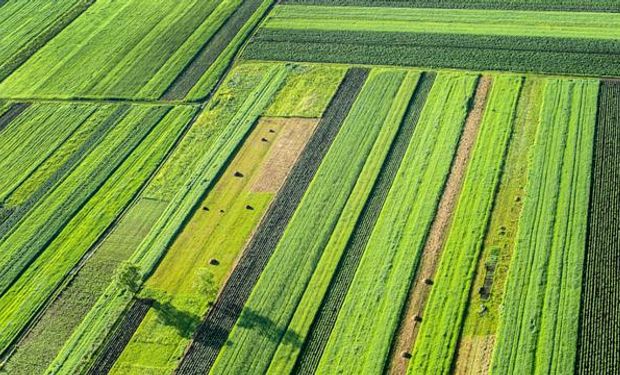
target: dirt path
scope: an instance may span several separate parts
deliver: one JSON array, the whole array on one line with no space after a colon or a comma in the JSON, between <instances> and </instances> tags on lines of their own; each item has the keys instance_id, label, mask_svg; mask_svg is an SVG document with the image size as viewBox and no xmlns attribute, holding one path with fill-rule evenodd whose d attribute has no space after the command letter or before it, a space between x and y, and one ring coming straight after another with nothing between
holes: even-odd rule
<instances>
[{"instance_id":1,"label":"dirt path","mask_svg":"<svg viewBox=\"0 0 620 375\"><path fill-rule=\"evenodd\" d=\"M491 85L491 77L483 76L478 83L472 108L467 118L448 180L422 254L419 269L411 289L397 335L392 348L389 369L389 374L405 374L408 366L410 354L420 327L418 318L423 316L423 311L430 292L431 285L428 284L433 278L440 259L441 250L449 228L453 212L456 206L471 152L474 146L478 131L484 112L488 91Z\"/></svg>"}]
</instances>

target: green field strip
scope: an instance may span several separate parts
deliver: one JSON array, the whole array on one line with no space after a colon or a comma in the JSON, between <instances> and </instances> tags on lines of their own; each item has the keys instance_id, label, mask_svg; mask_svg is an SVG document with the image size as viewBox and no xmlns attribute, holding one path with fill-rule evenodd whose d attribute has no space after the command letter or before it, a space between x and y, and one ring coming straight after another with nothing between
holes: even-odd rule
<instances>
[{"instance_id":1,"label":"green field strip","mask_svg":"<svg viewBox=\"0 0 620 375\"><path fill-rule=\"evenodd\" d=\"M301 132L310 135L314 128L303 122L298 125L262 120L252 132L224 173L191 217L170 248L155 272L147 281L141 294L155 299L154 306L145 317L131 340L109 373L118 374L140 374L146 372L173 373L189 341L189 334L194 331L199 320L216 297L215 291L220 288L236 262L238 256L275 196L275 192L255 192L252 185L262 176L266 161L281 137L294 132ZM200 278L206 274L211 275L214 290L206 294L200 287ZM236 171L242 171L243 177L234 176ZM217 259L218 265L210 264L211 259ZM271 138L270 142L262 142L261 138Z\"/></svg>"},{"instance_id":2,"label":"green field strip","mask_svg":"<svg viewBox=\"0 0 620 375\"><path fill-rule=\"evenodd\" d=\"M243 53L243 59L259 60L387 65L480 70L494 70L518 72L592 76L620 76L620 70L615 63L620 52L617 40L574 38L531 37L462 34L349 31L293 30L266 29L262 28L253 38Z\"/></svg>"},{"instance_id":3,"label":"green field strip","mask_svg":"<svg viewBox=\"0 0 620 375\"><path fill-rule=\"evenodd\" d=\"M329 285L324 294L318 299L320 303L312 319L309 329L299 330L304 338L304 342L300 349L289 350L285 347L279 348L272 362L285 356L289 357L294 366L293 373L314 373L317 366L344 300L371 234L405 154L436 76L436 72L422 73L407 110L403 122L388 154L370 195L352 233L337 267L335 269Z\"/></svg>"},{"instance_id":4,"label":"green field strip","mask_svg":"<svg viewBox=\"0 0 620 375\"><path fill-rule=\"evenodd\" d=\"M30 57L84 12L94 2L90 0L73 0L58 2L53 2L38 0L28 1L8 0L0 5L0 45L4 46L0 54L0 83Z\"/></svg>"},{"instance_id":5,"label":"green field strip","mask_svg":"<svg viewBox=\"0 0 620 375\"><path fill-rule=\"evenodd\" d=\"M265 116L280 117L320 118L343 79L347 69L343 67L312 65L296 65L288 77L284 87L264 114Z\"/></svg>"},{"instance_id":6,"label":"green field strip","mask_svg":"<svg viewBox=\"0 0 620 375\"><path fill-rule=\"evenodd\" d=\"M381 372L388 355L391 337L398 324L399 314L399 301L404 304L409 278L417 260L416 249L420 249L436 208L444 182L447 177L456 145L461 134L467 111L467 103L473 94L477 76L448 73L440 73L436 78L397 173L366 246L362 257L319 362L316 374L340 372L347 366L354 372ZM375 269L368 273L369 266ZM399 185L408 187L400 190ZM342 344L341 340L347 340L346 344Z\"/></svg>"},{"instance_id":7,"label":"green field strip","mask_svg":"<svg viewBox=\"0 0 620 375\"><path fill-rule=\"evenodd\" d=\"M550 80L546 82L539 126L531 153L526 197L506 287L510 292L505 295L492 369L493 373L573 373L575 365L587 223L587 211L589 199L592 155L599 83L593 80Z\"/></svg>"},{"instance_id":8,"label":"green field strip","mask_svg":"<svg viewBox=\"0 0 620 375\"><path fill-rule=\"evenodd\" d=\"M238 0L228 0L223 2L190 0L182 3L170 0L151 2L133 0L119 4L110 0L102 0L95 3L74 22L33 56L0 85L0 96L55 98L101 98L154 100L160 97L205 45L210 45L218 30L218 23L224 22L230 13L241 7ZM214 85L224 70L213 71ZM167 99L183 99L184 94ZM203 70L197 73L194 82L202 75ZM130 30L121 34L117 30Z\"/></svg>"},{"instance_id":9,"label":"green field strip","mask_svg":"<svg viewBox=\"0 0 620 375\"><path fill-rule=\"evenodd\" d=\"M216 87L222 76L226 75L238 53L248 38L274 4L273 0L262 0L258 8L249 16L243 13L250 11L249 5L244 8L244 12L238 12L238 16L233 22L229 22L226 26L229 30L225 30L219 38L214 37L212 42L214 46L214 49L218 50L217 59L208 65L210 66L195 83L184 98L189 101L198 100L203 100L209 96ZM234 31L235 35L232 39L228 39L225 33ZM205 62L198 59L197 64ZM224 45L226 46L220 52L219 50ZM250 4L250 1L243 2ZM254 2L259 0L251 0ZM205 55L204 59L208 59Z\"/></svg>"},{"instance_id":10,"label":"green field strip","mask_svg":"<svg viewBox=\"0 0 620 375\"><path fill-rule=\"evenodd\" d=\"M384 132L380 133L355 186L352 191L336 225L328 241L300 300L282 338L279 342L268 369L268 373L292 373L298 355L307 337L315 316L327 291L334 273L347 246L369 198L380 175L392 147L400 133L407 107L410 101L420 78L420 72L409 72L403 81L399 90L393 100L388 115L383 124ZM297 337L294 341L287 340L288 336Z\"/></svg>"},{"instance_id":11,"label":"green field strip","mask_svg":"<svg viewBox=\"0 0 620 375\"><path fill-rule=\"evenodd\" d=\"M403 71L378 70L372 71L335 140L324 159L252 292L238 320L214 364L211 373L265 372L280 340L296 342L296 334L285 335L285 327L292 317L324 249L332 235L338 236L337 230L347 229L337 225L338 220L347 214L354 223L356 208L364 203L364 198L378 172L377 162L381 165L382 153L397 131L400 120L396 119L396 124L387 124L393 97L398 91L405 76Z\"/></svg>"},{"instance_id":12,"label":"green field strip","mask_svg":"<svg viewBox=\"0 0 620 375\"><path fill-rule=\"evenodd\" d=\"M2 330L2 343L7 342L15 337L62 282L65 277L78 263L84 255L131 201L144 183L159 164L193 114L193 108L178 107L168 112L164 118L157 117L158 124L131 153L63 229L49 244L41 255L37 257L2 296L0 300L1 321L6 323Z\"/></svg>"},{"instance_id":13,"label":"green field strip","mask_svg":"<svg viewBox=\"0 0 620 375\"><path fill-rule=\"evenodd\" d=\"M2 295L15 280L39 255L59 233L68 222L99 189L167 112L169 108L160 107L152 108L146 107L142 108L138 107L131 110L84 159L55 189L45 196L11 232L0 242L0 270L0 295Z\"/></svg>"},{"instance_id":14,"label":"green field strip","mask_svg":"<svg viewBox=\"0 0 620 375\"><path fill-rule=\"evenodd\" d=\"M113 275L120 264L128 259L166 207L166 202L141 198L130 208L117 225L118 229L110 233L69 283L44 311L24 338L17 343L15 350L0 370L10 374L27 374L44 373L74 329L93 306L112 280Z\"/></svg>"},{"instance_id":15,"label":"green field strip","mask_svg":"<svg viewBox=\"0 0 620 375\"><path fill-rule=\"evenodd\" d=\"M620 81L601 81L592 171L592 186L589 210L588 233L585 255L576 372L581 374L612 373L617 369L616 365L618 357L616 341L620 334L620 328L617 324L620 313L618 281L620 277L617 234L620 230L618 219L618 176L615 172L618 158L617 146L619 141Z\"/></svg>"},{"instance_id":16,"label":"green field strip","mask_svg":"<svg viewBox=\"0 0 620 375\"><path fill-rule=\"evenodd\" d=\"M0 132L2 132L11 122L25 111L30 105L30 103L13 103L10 101L4 101L0 107Z\"/></svg>"},{"instance_id":17,"label":"green field strip","mask_svg":"<svg viewBox=\"0 0 620 375\"><path fill-rule=\"evenodd\" d=\"M504 288L512 254L513 254L517 229L525 195L525 186L527 182L528 155L534 141L538 124L544 84L544 79L526 78L516 111L515 126L500 185L479 260L461 337L461 341L476 336L494 335L496 333L500 311L500 305L503 299ZM483 289L489 296L485 299L482 294ZM484 308L484 313L479 313Z\"/></svg>"},{"instance_id":18,"label":"green field strip","mask_svg":"<svg viewBox=\"0 0 620 375\"><path fill-rule=\"evenodd\" d=\"M167 170L178 174L185 177L181 182L175 181L178 190L170 192L170 199L166 208L130 257L129 262L136 265L144 278L152 274L187 218L227 165L230 157L253 126L258 117L270 103L273 97L284 81L288 70L282 65L273 65L266 69L262 69L263 65L250 64L245 66L253 79L257 79L248 95L233 99L229 94L238 83L240 77L233 74L228 86L222 86L222 92L217 94L203 113L196 121L204 121L215 127L211 131L207 126L199 130L214 139L208 148L198 143L200 139L181 142L172 156L166 161L171 167L162 167L151 183L154 187L147 187L143 195L148 197L150 192L160 193L167 190L164 181L171 181L161 176ZM72 334L46 371L61 374L70 374L87 369L99 349L116 322L132 301L133 294L124 287L113 282L106 289ZM203 151L193 164L190 173L186 173L187 163L196 157L187 158L184 154L187 149L182 147L184 143ZM227 100L232 100L237 108L226 105ZM220 100L225 103L220 106Z\"/></svg>"},{"instance_id":19,"label":"green field strip","mask_svg":"<svg viewBox=\"0 0 620 375\"><path fill-rule=\"evenodd\" d=\"M408 369L408 374L437 373L448 373L453 363L457 344L478 259L480 253L506 157L508 144L513 131L515 114L522 83L522 77L511 75L499 75L494 78L475 145L466 172L456 208L452 217L452 223L445 241L431 292L423 313L423 321L412 352L413 357Z\"/></svg>"},{"instance_id":20,"label":"green field strip","mask_svg":"<svg viewBox=\"0 0 620 375\"><path fill-rule=\"evenodd\" d=\"M339 6L390 7L402 8L407 7L425 8L484 9L503 9L526 10L545 10L603 12L620 12L620 6L616 1L610 0L438 0L323 0L282 0L280 4L293 4Z\"/></svg>"},{"instance_id":21,"label":"green field strip","mask_svg":"<svg viewBox=\"0 0 620 375\"><path fill-rule=\"evenodd\" d=\"M262 27L267 29L345 31L386 32L415 33L419 32L511 36L567 38L606 39L618 40L620 36L620 14L610 13L540 12L496 10L482 10L377 8L302 6L276 6Z\"/></svg>"}]
</instances>

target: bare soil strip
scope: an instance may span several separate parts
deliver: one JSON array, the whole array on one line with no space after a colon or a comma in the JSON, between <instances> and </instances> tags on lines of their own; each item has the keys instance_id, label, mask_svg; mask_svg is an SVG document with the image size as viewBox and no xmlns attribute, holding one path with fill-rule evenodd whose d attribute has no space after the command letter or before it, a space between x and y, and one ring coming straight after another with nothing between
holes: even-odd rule
<instances>
[{"instance_id":1,"label":"bare soil strip","mask_svg":"<svg viewBox=\"0 0 620 375\"><path fill-rule=\"evenodd\" d=\"M323 118L263 219L213 306L199 327L176 372L182 374L207 373L212 366L221 348L225 343L232 328L236 322L252 290L275 248L304 193L347 115L364 83L368 74L368 69L353 68L348 71L342 83L331 102Z\"/></svg>"},{"instance_id":2,"label":"bare soil strip","mask_svg":"<svg viewBox=\"0 0 620 375\"><path fill-rule=\"evenodd\" d=\"M484 112L488 92L492 82L490 76L483 76L479 81L472 107L467 118L448 180L424 248L419 268L407 301L400 326L392 347L389 368L389 374L405 374L408 366L410 353L418 333L420 324L418 320L423 317L423 311L429 295L433 278L440 260L441 250L449 229L453 212L456 207L470 156L473 149Z\"/></svg>"},{"instance_id":3,"label":"bare soil strip","mask_svg":"<svg viewBox=\"0 0 620 375\"><path fill-rule=\"evenodd\" d=\"M319 119L296 118L265 118L261 119L268 124L281 125L281 133L275 142L269 155L261 168L261 173L251 187L252 192L270 192L275 193L280 189L294 164L303 150L314 131L318 123ZM269 138L263 138L260 142L270 142Z\"/></svg>"}]
</instances>

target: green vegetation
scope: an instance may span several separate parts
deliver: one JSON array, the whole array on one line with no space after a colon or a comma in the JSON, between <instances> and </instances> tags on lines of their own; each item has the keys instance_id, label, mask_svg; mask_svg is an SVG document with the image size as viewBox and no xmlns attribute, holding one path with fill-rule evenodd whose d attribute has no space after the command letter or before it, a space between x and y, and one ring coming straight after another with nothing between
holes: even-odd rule
<instances>
[{"instance_id":1,"label":"green vegetation","mask_svg":"<svg viewBox=\"0 0 620 375\"><path fill-rule=\"evenodd\" d=\"M531 154L526 197L506 287L511 292L506 294L503 305L499 333L493 359L493 371L499 373L571 373L575 366L584 251L586 235L592 156L592 150L597 109L598 81L582 80L548 79L545 87L540 122Z\"/></svg>"},{"instance_id":2,"label":"green vegetation","mask_svg":"<svg viewBox=\"0 0 620 375\"><path fill-rule=\"evenodd\" d=\"M513 129L514 118L523 78L511 75L499 75L494 78L477 139L467 169L455 211L452 215L452 223L442 250L441 258L427 305L424 310L422 323L413 350L413 357L408 370L410 374L432 373L448 373L454 360L456 346L460 333L475 271L504 164L507 146Z\"/></svg>"},{"instance_id":3,"label":"green vegetation","mask_svg":"<svg viewBox=\"0 0 620 375\"><path fill-rule=\"evenodd\" d=\"M274 102L265 113L265 116L284 117L300 117L317 118L321 117L330 100L343 78L347 70L343 67L337 67L325 65L299 65L294 67L287 79L286 85L276 98Z\"/></svg>"},{"instance_id":4,"label":"green vegetation","mask_svg":"<svg viewBox=\"0 0 620 375\"><path fill-rule=\"evenodd\" d=\"M336 225L345 214L354 216L350 219L355 220L372 184L367 181L374 180L378 171L376 163L381 161L401 121L397 114L389 115L390 108L405 76L403 71L376 70L371 73L334 142L324 159L253 291L217 360L212 370L216 373L264 372L281 339L299 346L299 339L296 333L286 334L283 326L292 316L331 236L338 236L347 233L348 222L342 227ZM401 109L400 118L404 115L405 106L401 104ZM277 298L285 292L287 299ZM358 182L364 186L356 189ZM335 232L337 228L345 233ZM413 86L408 95L412 94Z\"/></svg>"},{"instance_id":5,"label":"green vegetation","mask_svg":"<svg viewBox=\"0 0 620 375\"><path fill-rule=\"evenodd\" d=\"M432 88L398 173L372 233L363 256L318 367L317 373L328 374L346 370L358 373L376 373L382 371L389 352L391 339L400 318L400 311L406 299L407 291L438 204L452 161L467 113L467 104L473 94L477 76L468 74L440 73Z\"/></svg>"}]
</instances>

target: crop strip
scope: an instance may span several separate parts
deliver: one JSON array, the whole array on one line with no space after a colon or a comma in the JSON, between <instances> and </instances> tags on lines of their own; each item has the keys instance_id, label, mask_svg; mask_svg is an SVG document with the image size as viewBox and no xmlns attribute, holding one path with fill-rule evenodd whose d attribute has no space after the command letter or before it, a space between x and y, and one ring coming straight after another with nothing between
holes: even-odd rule
<instances>
[{"instance_id":1,"label":"crop strip","mask_svg":"<svg viewBox=\"0 0 620 375\"><path fill-rule=\"evenodd\" d=\"M248 297L281 237L288 223L336 135L362 87L368 74L368 70L355 68L349 70L327 109L316 130L259 226L255 234L249 243L218 298L201 324L177 371L181 374L204 373L211 368L230 331L237 320Z\"/></svg>"},{"instance_id":2,"label":"crop strip","mask_svg":"<svg viewBox=\"0 0 620 375\"><path fill-rule=\"evenodd\" d=\"M27 60L32 56L49 41L61 32L61 31L75 20L93 4L96 0L88 0L86 1L82 1L67 13L63 15L45 31L38 35L9 60L0 64L0 82L1 82L17 69Z\"/></svg>"},{"instance_id":3,"label":"crop strip","mask_svg":"<svg viewBox=\"0 0 620 375\"><path fill-rule=\"evenodd\" d=\"M404 374L407 368L408 360L408 354L412 347L418 334L420 325L415 317L423 317L423 313L430 291L428 281L434 278L441 254L441 250L445 241L452 219L452 215L459 197L467 167L485 109L489 87L492 83L491 77L485 76L480 78L476 92L459 143L447 182L423 250L421 260L409 293L409 297L404 309L398 332L392 344L389 367L389 374Z\"/></svg>"},{"instance_id":4,"label":"crop strip","mask_svg":"<svg viewBox=\"0 0 620 375\"><path fill-rule=\"evenodd\" d=\"M618 303L620 298L620 247L616 236L620 231L620 176L617 171L620 154L618 147L620 143L620 81L603 81L601 85L598 108L598 119L595 140L591 195L589 209L588 230L585 255L578 349L576 372L582 374L612 373L617 370L617 365L620 358L620 326L617 321L620 317L620 309Z\"/></svg>"},{"instance_id":5,"label":"crop strip","mask_svg":"<svg viewBox=\"0 0 620 375\"><path fill-rule=\"evenodd\" d=\"M28 103L15 103L4 113L0 117L0 132L6 128L10 123L10 122L16 118L28 108L32 104Z\"/></svg>"},{"instance_id":6,"label":"crop strip","mask_svg":"<svg viewBox=\"0 0 620 375\"><path fill-rule=\"evenodd\" d=\"M107 342L102 349L102 353L97 358L87 373L92 375L99 374L107 374L121 354L127 344L140 325L142 321L153 304L154 300L135 299L130 306L122 319L110 335Z\"/></svg>"},{"instance_id":7,"label":"crop strip","mask_svg":"<svg viewBox=\"0 0 620 375\"><path fill-rule=\"evenodd\" d=\"M378 217L390 187L399 168L426 100L435 78L436 73L424 73L412 98L404 121L386 158L385 164L378 177L375 185L357 223L319 309L302 348L294 368L293 373L311 374L315 372L316 368L352 280L373 227Z\"/></svg>"},{"instance_id":8,"label":"crop strip","mask_svg":"<svg viewBox=\"0 0 620 375\"><path fill-rule=\"evenodd\" d=\"M218 30L203 46L188 65L184 68L171 85L167 88L162 97L165 100L183 99L205 73L215 62L242 27L250 18L263 2L263 0L249 0L243 2Z\"/></svg>"}]
</instances>

